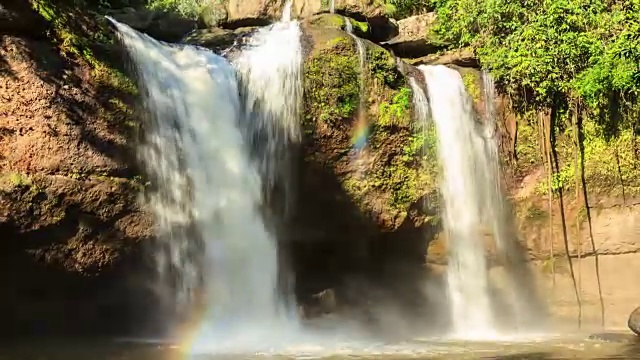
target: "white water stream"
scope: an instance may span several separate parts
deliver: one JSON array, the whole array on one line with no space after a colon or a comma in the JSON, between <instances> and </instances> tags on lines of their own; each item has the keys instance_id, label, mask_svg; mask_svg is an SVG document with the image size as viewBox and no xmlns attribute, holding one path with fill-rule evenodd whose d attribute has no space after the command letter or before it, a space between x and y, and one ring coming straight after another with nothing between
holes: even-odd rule
<instances>
[{"instance_id":1,"label":"white water stream","mask_svg":"<svg viewBox=\"0 0 640 360\"><path fill-rule=\"evenodd\" d=\"M178 312L200 302L205 308L197 343L200 347L247 350L268 347L272 340L281 340L286 333L293 333L297 325L295 306L287 306L278 292L278 255L275 240L268 230L260 210L263 205L263 177L270 186L282 179L276 176L283 165L281 155L288 143L299 140L298 127L301 96L301 55L298 23L290 21L290 4L283 15L284 21L258 33L248 50L242 54L237 64L242 82L238 85L238 71L225 59L209 51L195 47L164 44L113 20L122 41L134 62L145 107L150 119L139 154L153 185L147 200L154 215L161 246L155 254L163 296ZM262 138L260 146L268 150L257 155L251 136Z\"/></svg>"},{"instance_id":2,"label":"white water stream","mask_svg":"<svg viewBox=\"0 0 640 360\"><path fill-rule=\"evenodd\" d=\"M477 126L471 100L466 91L460 73L444 66L419 66L425 78L432 117L437 129L439 157L442 169L441 190L443 201L443 222L448 241L449 263L447 270L447 277L453 324L455 336L474 338L491 336L496 331L490 298L484 239L482 235L483 215L487 209L486 190L497 185L488 182L487 169L493 165L488 157L484 138L477 133Z\"/></svg>"},{"instance_id":3,"label":"white water stream","mask_svg":"<svg viewBox=\"0 0 640 360\"><path fill-rule=\"evenodd\" d=\"M431 118L435 124L438 137L438 151L442 174L440 184L443 201L443 223L448 242L449 262L446 274L454 337L469 339L490 339L503 338L506 333L523 333L540 329L545 312L534 290L535 286L521 249L518 249L517 234L508 211L501 186L499 152L496 136L495 91L492 80L488 74L483 74L483 85L486 108L484 121L477 121L472 101L467 93L461 76L457 71L444 66L424 66L419 67L424 76L427 89L429 108L425 109L415 83L411 82L414 94L418 116L425 119ZM490 244L494 244L496 258L503 271L500 285L493 288L495 279L489 275L486 252ZM495 305L496 296L502 296L501 308Z\"/></svg>"}]
</instances>

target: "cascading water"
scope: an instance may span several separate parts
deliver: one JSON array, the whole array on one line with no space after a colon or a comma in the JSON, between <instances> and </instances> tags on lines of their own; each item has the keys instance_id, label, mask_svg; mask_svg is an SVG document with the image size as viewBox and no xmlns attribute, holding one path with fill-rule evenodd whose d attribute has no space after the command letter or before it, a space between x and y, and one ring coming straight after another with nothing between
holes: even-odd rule
<instances>
[{"instance_id":1,"label":"cascading water","mask_svg":"<svg viewBox=\"0 0 640 360\"><path fill-rule=\"evenodd\" d=\"M438 136L438 152L442 169L441 190L444 204L443 213L443 220L449 243L449 262L447 276L453 323L455 335L470 338L491 336L495 331L489 291L488 276L485 255L484 240L481 234L482 216L486 209L486 190L494 187L496 183L489 183L486 169L493 166L487 153L485 139L478 134L471 100L467 94L461 77L458 72L443 66L419 66L425 78L432 117L435 123Z\"/></svg>"},{"instance_id":2,"label":"cascading water","mask_svg":"<svg viewBox=\"0 0 640 360\"><path fill-rule=\"evenodd\" d=\"M335 0L330 0L330 5L329 10L331 14L334 14L335 12Z\"/></svg>"},{"instance_id":3,"label":"cascading water","mask_svg":"<svg viewBox=\"0 0 640 360\"><path fill-rule=\"evenodd\" d=\"M353 33L353 26L349 18L343 17L346 31L355 42L358 54L360 77L359 81L360 85L359 94L359 101L357 111L357 120L355 125L354 134L352 141L355 150L354 161L358 173L357 176L363 176L362 170L364 166L365 159L361 156L368 142L369 130L369 125L367 119L367 112L365 103L366 85L366 79L365 75L366 69L366 49L363 41Z\"/></svg>"},{"instance_id":4,"label":"cascading water","mask_svg":"<svg viewBox=\"0 0 640 360\"><path fill-rule=\"evenodd\" d=\"M426 94L424 90L416 80L414 77L409 77L409 84L411 88L413 96L412 98L412 102L416 113L415 116L420 122L426 122L430 117L429 103Z\"/></svg>"},{"instance_id":5,"label":"cascading water","mask_svg":"<svg viewBox=\"0 0 640 360\"><path fill-rule=\"evenodd\" d=\"M236 71L225 59L207 50L186 46L179 47L161 43L111 19L133 60L144 96L145 108L152 119L139 155L156 187L147 200L155 216L162 247L157 256L158 268L164 284L171 284L166 294L174 293L174 308L183 309L193 304L196 297L204 306L203 324L198 341L205 344L211 341L215 349L233 350L235 346L245 351L254 347L269 347L273 340L281 340L283 333L297 324L291 310L284 305L277 293L278 277L278 256L274 239L267 229L260 211L262 204L262 187L261 170L275 168L277 156L272 150L256 162L251 153L252 147L246 140L247 129L254 128L254 134L265 131L266 149L277 148L284 138L296 139L300 93L299 68L301 58L287 58L290 73L272 64L260 65L249 60L255 68L248 74L243 74L245 109L240 98ZM300 42L296 28L279 32L277 23L265 43L250 51L260 54L271 51L282 35L288 42L279 47L277 54L281 57L284 50ZM270 132L277 121L283 129ZM251 54L243 58L255 59ZM259 117L252 112L262 112ZM261 46L271 50L259 50Z\"/></svg>"},{"instance_id":6,"label":"cascading water","mask_svg":"<svg viewBox=\"0 0 640 360\"><path fill-rule=\"evenodd\" d=\"M255 34L234 63L238 70L243 98L244 112L244 130L253 147L261 172L266 183L266 194L269 195L277 184L291 184L289 166L293 161L291 148L298 144L301 138L299 123L302 107L302 50L300 42L301 32L299 22L291 20L291 2L287 2L281 21L269 27L261 29ZM291 190L288 186L279 190L284 200L280 206L285 217L290 213L291 197Z\"/></svg>"},{"instance_id":7,"label":"cascading water","mask_svg":"<svg viewBox=\"0 0 640 360\"><path fill-rule=\"evenodd\" d=\"M504 324L514 330L521 331L529 331L544 328L546 320L546 311L535 290L535 281L526 264L527 260L517 241L518 236L511 213L504 198L500 178L500 157L497 139L496 98L495 85L492 77L487 71L483 71L482 75L485 110L484 126L482 130L482 135L485 139L485 153L488 160L484 172L485 177L483 183L490 185L482 190L485 195L486 209L484 222L490 226L496 247L496 254L503 269L502 295L506 298L505 302L510 308L505 310L508 320Z\"/></svg>"},{"instance_id":8,"label":"cascading water","mask_svg":"<svg viewBox=\"0 0 640 360\"><path fill-rule=\"evenodd\" d=\"M535 286L522 252L518 249L517 235L501 189L499 152L496 139L497 126L495 116L495 91L491 77L483 72L484 96L486 117L482 123L477 122L472 104L459 72L444 66L420 66L427 87L428 101L423 96L415 80L409 79L414 93L414 104L419 118L426 120L431 118L435 124L438 137L438 154L442 169L441 190L444 204L443 213L444 226L449 240L449 265L447 271L447 278L454 337L485 339L498 336L498 325L509 327L509 333L528 331L542 326L545 312L535 292ZM489 234L495 242L497 258L501 260L505 276L502 292L505 298L501 310L508 320L500 323L494 313L485 253L485 245Z\"/></svg>"}]
</instances>

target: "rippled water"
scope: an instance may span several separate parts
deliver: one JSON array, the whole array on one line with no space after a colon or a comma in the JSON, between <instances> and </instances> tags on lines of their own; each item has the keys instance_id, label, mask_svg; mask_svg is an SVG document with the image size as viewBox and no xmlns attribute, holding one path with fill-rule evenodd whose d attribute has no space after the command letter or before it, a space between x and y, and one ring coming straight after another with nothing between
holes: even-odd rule
<instances>
[{"instance_id":1,"label":"rippled water","mask_svg":"<svg viewBox=\"0 0 640 360\"><path fill-rule=\"evenodd\" d=\"M363 359L371 360L380 359L640 359L640 340L632 335L619 333L609 333L593 336L581 335L557 337L552 339L502 342L456 342L440 340L415 340L410 342L390 343L346 343L328 347L324 347L302 344L265 354L236 354L232 355L214 354L191 355L186 349L154 341L92 340L76 339L22 342L0 345L0 360L18 359L31 360L149 360L192 360L225 359Z\"/></svg>"}]
</instances>

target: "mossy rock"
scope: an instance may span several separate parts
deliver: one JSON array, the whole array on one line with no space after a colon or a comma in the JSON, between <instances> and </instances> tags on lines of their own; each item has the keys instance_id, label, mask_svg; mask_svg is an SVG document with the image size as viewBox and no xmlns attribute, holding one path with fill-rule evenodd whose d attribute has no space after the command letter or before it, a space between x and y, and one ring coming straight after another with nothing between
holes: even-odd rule
<instances>
[{"instance_id":1,"label":"mossy rock","mask_svg":"<svg viewBox=\"0 0 640 360\"><path fill-rule=\"evenodd\" d=\"M309 150L305 155L306 161L315 161L332 170L339 178L343 189L363 214L367 214L381 229L394 230L407 220L411 209L416 208L421 212L420 199L435 191L435 170L425 171L425 157L430 150L423 153L423 149L435 149L435 135L415 126L413 119L412 93L406 80L397 68L396 59L384 49L364 39L367 59L362 75L355 41L346 33L338 29L339 23L333 15L315 18L305 23L305 30L310 42L310 48L305 63L305 116L304 123L305 141ZM363 133L369 134L365 149L359 156L354 151L355 138ZM435 158L426 165L435 169ZM364 92L360 94L362 80ZM359 111L360 103L364 107Z\"/></svg>"}]
</instances>

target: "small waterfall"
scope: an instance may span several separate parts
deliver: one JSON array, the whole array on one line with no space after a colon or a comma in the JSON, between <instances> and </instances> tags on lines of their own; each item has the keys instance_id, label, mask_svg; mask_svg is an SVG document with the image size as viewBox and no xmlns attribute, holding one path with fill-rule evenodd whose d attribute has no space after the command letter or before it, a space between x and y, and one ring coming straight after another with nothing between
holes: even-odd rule
<instances>
[{"instance_id":1,"label":"small waterfall","mask_svg":"<svg viewBox=\"0 0 640 360\"><path fill-rule=\"evenodd\" d=\"M290 22L292 19L292 12L293 0L287 0L285 4L283 9L283 13L281 17L281 22Z\"/></svg>"},{"instance_id":2,"label":"small waterfall","mask_svg":"<svg viewBox=\"0 0 640 360\"><path fill-rule=\"evenodd\" d=\"M485 139L477 133L475 117L471 100L466 92L462 79L458 72L443 66L419 66L424 75L432 116L435 123L439 141L438 151L442 169L441 190L444 204L443 215L444 225L449 243L449 262L447 277L454 329L455 335L467 338L486 337L495 333L494 319L491 306L484 241L482 233L483 215L487 210L487 192L497 185L487 169L493 167L492 159L487 152Z\"/></svg>"},{"instance_id":3,"label":"small waterfall","mask_svg":"<svg viewBox=\"0 0 640 360\"><path fill-rule=\"evenodd\" d=\"M154 215L161 247L157 254L158 268L162 283L168 284L165 295L176 309L186 309L195 303L203 303L203 326L199 338L206 344L213 343L216 349L267 347L292 325L291 313L277 295L278 257L275 241L267 229L260 211L262 204L262 181L260 168L252 158L250 145L246 140L246 127L265 124L247 124L247 112L255 109L241 106L236 70L227 60L209 51L194 47L163 44L111 19L116 26L119 36L133 60L150 122L139 155L151 177L154 188L148 197L148 204ZM296 107L279 100L292 93L281 93L284 85L298 89L299 84L286 84L291 79L271 78L274 83L261 92L273 91L273 98L258 109L268 114L272 111L292 113ZM277 119L265 115L259 118L283 122L286 129L296 120L283 115ZM276 143L283 140L267 133L268 140ZM287 43L278 54L282 55L292 43ZM287 129L284 133L293 135L296 129ZM257 71L271 66L266 64Z\"/></svg>"},{"instance_id":4,"label":"small waterfall","mask_svg":"<svg viewBox=\"0 0 640 360\"><path fill-rule=\"evenodd\" d=\"M291 149L300 142L301 136L299 124L301 119L303 86L302 75L303 54L300 39L302 34L299 22L286 20L260 30L255 34L234 63L238 71L241 84L245 118L243 126L248 139L251 143L266 185L267 202L271 205L270 193L279 185L292 183L289 178L291 174L290 166L293 162ZM280 205L283 216L287 217L290 212L290 207L293 197L292 190L288 185L277 189L283 200ZM287 2L282 19L287 19L290 15L291 2Z\"/></svg>"},{"instance_id":5,"label":"small waterfall","mask_svg":"<svg viewBox=\"0 0 640 360\"><path fill-rule=\"evenodd\" d=\"M420 122L424 122L428 119L430 119L430 113L428 100L424 89L416 80L414 77L409 77L409 84L413 95L412 102L416 113L415 116Z\"/></svg>"},{"instance_id":6,"label":"small waterfall","mask_svg":"<svg viewBox=\"0 0 640 360\"><path fill-rule=\"evenodd\" d=\"M335 14L335 0L330 0L330 5L329 10L331 14Z\"/></svg>"},{"instance_id":7,"label":"small waterfall","mask_svg":"<svg viewBox=\"0 0 640 360\"><path fill-rule=\"evenodd\" d=\"M366 63L366 50L364 42L358 37L354 34L353 29L353 25L349 18L344 17L345 24L345 28L346 32L350 35L356 44L359 58L359 62L361 75L361 79L360 86L363 91L365 86L364 75ZM365 92L361 91L361 95Z\"/></svg>"},{"instance_id":8,"label":"small waterfall","mask_svg":"<svg viewBox=\"0 0 640 360\"><path fill-rule=\"evenodd\" d=\"M485 104L485 117L481 135L485 138L485 153L488 159L484 173L485 175L484 183L492 185L484 189L485 197L487 205L484 222L490 225L496 248L496 254L503 271L502 292L505 302L509 309L503 309L509 319L503 324L519 331L526 331L543 328L546 321L546 310L535 290L535 281L526 264L527 260L517 241L518 237L511 211L508 207L503 195L502 184L500 180L500 155L497 141L496 94L494 81L489 72L483 70L482 74L483 88L483 100Z\"/></svg>"},{"instance_id":9,"label":"small waterfall","mask_svg":"<svg viewBox=\"0 0 640 360\"><path fill-rule=\"evenodd\" d=\"M364 159L359 155L366 146L368 142L369 130L369 126L367 118L367 111L365 102L366 86L366 48L363 41L353 33L353 26L349 18L343 17L345 24L345 29L354 41L358 52L360 77L359 102L357 112L357 121L355 125L355 133L352 141L356 152L355 161L360 176L362 175L361 170Z\"/></svg>"}]
</instances>

